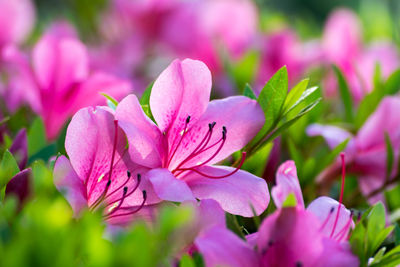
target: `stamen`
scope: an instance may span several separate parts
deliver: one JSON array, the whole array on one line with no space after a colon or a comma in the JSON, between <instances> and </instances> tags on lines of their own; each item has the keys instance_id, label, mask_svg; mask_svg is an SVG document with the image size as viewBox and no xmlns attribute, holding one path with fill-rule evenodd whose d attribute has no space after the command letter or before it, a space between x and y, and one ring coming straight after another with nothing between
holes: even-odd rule
<instances>
[{"instance_id":1,"label":"stamen","mask_svg":"<svg viewBox=\"0 0 400 267\"><path fill-rule=\"evenodd\" d=\"M182 142L183 139L187 132L187 127L190 121L191 116L188 116L185 122L185 124L182 135L178 143L175 147L175 148L168 161L166 166L168 167L169 166L177 151L179 147Z\"/></svg>"},{"instance_id":2,"label":"stamen","mask_svg":"<svg viewBox=\"0 0 400 267\"><path fill-rule=\"evenodd\" d=\"M109 188L111 184L111 180L108 180L106 185L102 193L93 204L89 207L92 212L105 198L106 193L107 195L108 188Z\"/></svg>"},{"instance_id":3,"label":"stamen","mask_svg":"<svg viewBox=\"0 0 400 267\"><path fill-rule=\"evenodd\" d=\"M334 238L335 239L339 242L342 240L345 235L347 230L349 229L351 225L352 219L354 213L352 209L350 212L349 220L348 218L348 220L343 228L338 232Z\"/></svg>"},{"instance_id":4,"label":"stamen","mask_svg":"<svg viewBox=\"0 0 400 267\"><path fill-rule=\"evenodd\" d=\"M320 231L322 231L325 227L329 220L335 209L333 206L330 210L330 211L328 215L321 226L319 230Z\"/></svg>"},{"instance_id":5,"label":"stamen","mask_svg":"<svg viewBox=\"0 0 400 267\"><path fill-rule=\"evenodd\" d=\"M183 160L180 163L175 169L174 171L175 171L181 167L190 160L201 153L216 145L219 141L214 144L206 149L204 151L204 149L208 144L212 136L214 126L216 125L216 122L214 122L208 124L209 128L209 130L204 137L197 147L193 150L194 151Z\"/></svg>"},{"instance_id":6,"label":"stamen","mask_svg":"<svg viewBox=\"0 0 400 267\"><path fill-rule=\"evenodd\" d=\"M143 200L140 206L136 208L135 209L125 213L122 213L109 216L106 216L106 219L108 219L122 216L126 216L131 215L136 213L143 208L144 205L147 199L147 193L144 189L142 192L143 196ZM119 209L124 210L129 210L133 208L123 208L125 207Z\"/></svg>"},{"instance_id":7,"label":"stamen","mask_svg":"<svg viewBox=\"0 0 400 267\"><path fill-rule=\"evenodd\" d=\"M344 152L340 153L340 154L342 165L342 174L341 187L341 191L339 199L338 213L337 211L336 217L332 230L330 237L331 239L333 235L338 222L340 210L342 203L344 191L345 179L345 154Z\"/></svg>"},{"instance_id":8,"label":"stamen","mask_svg":"<svg viewBox=\"0 0 400 267\"><path fill-rule=\"evenodd\" d=\"M194 172L198 173L198 174L211 179L218 179L225 178L234 174L238 171L239 171L245 160L246 156L246 152L242 152L242 156L241 161L238 167L237 167L231 172L225 175L218 176L214 176L206 174L200 171L195 168L181 169L179 170L190 170Z\"/></svg>"},{"instance_id":9,"label":"stamen","mask_svg":"<svg viewBox=\"0 0 400 267\"><path fill-rule=\"evenodd\" d=\"M107 215L104 216L109 216L116 212L122 205L128 190L128 187L125 186L123 189L123 195L118 205L113 208L114 207L110 207L112 208Z\"/></svg>"},{"instance_id":10,"label":"stamen","mask_svg":"<svg viewBox=\"0 0 400 267\"><path fill-rule=\"evenodd\" d=\"M190 167L184 168L178 168L184 163L179 164L177 168L171 172L173 173L177 171L183 171L188 170L202 166L203 166L209 162L217 156L217 155L222 149L226 140L226 135L227 131L224 125L223 127L222 134L222 138L217 142L213 145L213 146L220 142L221 142L220 146L219 147L214 153L211 157L202 163L198 165ZM212 147L207 148L208 149ZM206 150L202 151L203 152ZM221 141L222 139L222 143Z\"/></svg>"},{"instance_id":11,"label":"stamen","mask_svg":"<svg viewBox=\"0 0 400 267\"><path fill-rule=\"evenodd\" d=\"M127 184L131 177L131 175L130 171L127 171L127 178L124 183L112 192L105 197L106 198L110 197L112 195L117 192L121 189Z\"/></svg>"},{"instance_id":12,"label":"stamen","mask_svg":"<svg viewBox=\"0 0 400 267\"><path fill-rule=\"evenodd\" d=\"M120 201L124 198L128 197L134 193L136 191L140 184L141 180L141 176L139 173L137 176L137 182L133 189L128 193L121 198L118 199L111 202L107 204L107 207L119 201ZM125 188L124 189L125 191Z\"/></svg>"}]
</instances>

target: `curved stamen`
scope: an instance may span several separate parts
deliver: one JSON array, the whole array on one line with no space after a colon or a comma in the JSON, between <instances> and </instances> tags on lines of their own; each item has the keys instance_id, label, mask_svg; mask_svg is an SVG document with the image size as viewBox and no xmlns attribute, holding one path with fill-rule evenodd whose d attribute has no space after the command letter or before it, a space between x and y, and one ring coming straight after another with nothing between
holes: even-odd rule
<instances>
[{"instance_id":1,"label":"curved stamen","mask_svg":"<svg viewBox=\"0 0 400 267\"><path fill-rule=\"evenodd\" d=\"M128 187L124 187L123 190L123 195L120 201L116 207L111 207L109 213L104 216L109 216L116 212L122 205L125 199L128 189Z\"/></svg>"},{"instance_id":2,"label":"curved stamen","mask_svg":"<svg viewBox=\"0 0 400 267\"><path fill-rule=\"evenodd\" d=\"M169 159L166 166L168 167L170 164L175 155L187 132L187 127L190 121L191 116L188 116L185 122L185 124L180 140L179 140L177 145L176 145L174 150Z\"/></svg>"},{"instance_id":3,"label":"curved stamen","mask_svg":"<svg viewBox=\"0 0 400 267\"><path fill-rule=\"evenodd\" d=\"M178 170L185 164L199 155L214 147L220 143L221 142L223 142L222 146L218 149L217 153L214 154L208 161L208 162L212 160L220 151L221 150L226 138L226 128L225 126L221 127L223 128L222 134L222 138L217 141L213 144L207 147L206 147L210 140L212 135L212 130L215 125L215 121L211 124L209 124L210 129L210 130L207 134L209 133L209 137L203 146L199 149L198 148L200 145L177 166L173 171L173 173ZM212 126L211 128L210 125ZM195 167L197 166L192 166Z\"/></svg>"},{"instance_id":4,"label":"curved stamen","mask_svg":"<svg viewBox=\"0 0 400 267\"><path fill-rule=\"evenodd\" d=\"M225 143L226 139L226 132L227 132L225 127L223 127L222 136L222 138L214 144L205 150L203 151L201 151L201 153L209 149L215 145L221 142L220 146L218 148L211 157L202 163L195 166L188 167L184 168L180 168L180 166L184 164L182 161L182 163L178 165L176 169L171 172L174 173L177 171L183 171L188 170L206 165L208 163L217 156L222 149Z\"/></svg>"},{"instance_id":5,"label":"curved stamen","mask_svg":"<svg viewBox=\"0 0 400 267\"><path fill-rule=\"evenodd\" d=\"M335 209L333 206L330 210L329 214L328 215L321 226L319 230L320 231L322 231L324 229L328 222Z\"/></svg>"},{"instance_id":6,"label":"curved stamen","mask_svg":"<svg viewBox=\"0 0 400 267\"><path fill-rule=\"evenodd\" d=\"M111 184L111 180L108 180L106 185L103 191L103 192L97 199L89 208L92 212L105 198L106 193L107 195L108 188L109 188Z\"/></svg>"},{"instance_id":7,"label":"curved stamen","mask_svg":"<svg viewBox=\"0 0 400 267\"><path fill-rule=\"evenodd\" d=\"M246 152L242 152L242 156L240 164L231 172L225 175L218 176L214 176L206 174L200 171L195 168L183 168L179 170L190 170L199 174L207 178L214 179L218 179L225 178L234 174L238 171L239 171L245 160L246 156Z\"/></svg>"},{"instance_id":8,"label":"curved stamen","mask_svg":"<svg viewBox=\"0 0 400 267\"><path fill-rule=\"evenodd\" d=\"M330 237L331 239L335 231L339 217L340 210L342 203L344 190L345 178L345 154L342 152L340 155L342 163L342 176L341 187L341 191L339 201L338 211L336 215L335 221L333 226L332 231L330 235Z\"/></svg>"},{"instance_id":9,"label":"curved stamen","mask_svg":"<svg viewBox=\"0 0 400 267\"><path fill-rule=\"evenodd\" d=\"M139 186L141 182L141 176L139 173L137 176L137 182L133 189L128 193L122 197L107 204L106 207L110 206L117 202L123 200L121 199L126 198L133 194L137 189Z\"/></svg>"},{"instance_id":10,"label":"curved stamen","mask_svg":"<svg viewBox=\"0 0 400 267\"><path fill-rule=\"evenodd\" d=\"M143 208L144 205L147 199L147 194L145 190L142 191L143 196L143 200L140 206L129 212L117 214L109 216L106 216L106 219L108 219L122 216L126 216L131 215L136 213ZM133 208L120 208L120 210L124 210L131 209Z\"/></svg>"},{"instance_id":11,"label":"curved stamen","mask_svg":"<svg viewBox=\"0 0 400 267\"><path fill-rule=\"evenodd\" d=\"M120 190L127 184L131 177L131 174L128 170L127 172L127 178L122 185L118 187L118 188L114 190L109 194L104 198L108 198L115 193Z\"/></svg>"},{"instance_id":12,"label":"curved stamen","mask_svg":"<svg viewBox=\"0 0 400 267\"><path fill-rule=\"evenodd\" d=\"M351 225L353 215L353 211L351 209L349 218L348 220L344 227L338 232L334 238L335 239L339 242L342 240L346 233L349 229Z\"/></svg>"}]
</instances>

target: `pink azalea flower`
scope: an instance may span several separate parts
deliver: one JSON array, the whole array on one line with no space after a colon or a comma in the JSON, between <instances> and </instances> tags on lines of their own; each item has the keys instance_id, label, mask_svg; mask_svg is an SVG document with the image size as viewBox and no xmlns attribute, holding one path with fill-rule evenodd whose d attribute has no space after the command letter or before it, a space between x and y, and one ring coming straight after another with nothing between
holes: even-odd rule
<instances>
[{"instance_id":1,"label":"pink azalea flower","mask_svg":"<svg viewBox=\"0 0 400 267\"><path fill-rule=\"evenodd\" d=\"M322 42L325 58L328 64L335 64L341 69L349 85L354 100L358 102L368 93L373 89L372 79L375 69L376 64L379 63L382 69L382 74L384 78L388 77L390 73L400 67L400 62L399 55L396 48L393 44L386 42L377 42L368 47L362 46L362 29L361 24L357 16L352 11L345 9L337 9L329 18L326 23ZM330 72L325 81L325 88L327 96L332 96L336 94L338 85L334 74Z\"/></svg>"},{"instance_id":2,"label":"pink azalea flower","mask_svg":"<svg viewBox=\"0 0 400 267\"><path fill-rule=\"evenodd\" d=\"M14 110L24 102L30 104L33 110L42 116L45 124L48 139L54 139L62 128L66 120L82 107L101 103L105 103L105 98L98 93L103 92L119 99L130 91L129 83L102 72L90 73L87 52L85 46L79 40L74 37L72 32L61 25L60 32L58 27L51 28L40 40L33 49L30 60L13 46L9 47L3 51L4 58L9 63L10 81L5 94L10 109Z\"/></svg>"},{"instance_id":3,"label":"pink azalea flower","mask_svg":"<svg viewBox=\"0 0 400 267\"><path fill-rule=\"evenodd\" d=\"M234 59L240 57L249 47L254 40L257 32L258 16L256 7L251 1L245 0L207 0L203 1L193 1L181 6L174 11L165 23L162 34L162 41L176 55L182 57L189 57L203 61L211 70L215 74L219 73L222 68L222 63L219 53L221 50L227 55Z\"/></svg>"},{"instance_id":4,"label":"pink azalea flower","mask_svg":"<svg viewBox=\"0 0 400 267\"><path fill-rule=\"evenodd\" d=\"M400 118L396 115L400 107L400 98L397 96L391 96L383 99L373 114L368 119L355 136L343 129L338 127L315 124L309 126L306 133L311 136L321 135L325 138L330 148L332 148L349 138L350 140L345 151L348 156L348 160L347 164L350 172L354 173L359 175L359 185L362 193L366 196L383 185L386 179L386 152L385 133L387 133L391 141L394 152L394 163L398 160L400 145ZM340 164L336 162L322 173L319 178L320 182L336 177L340 168ZM374 203L382 198L377 194L370 201ZM396 174L397 165L395 163L391 175Z\"/></svg>"},{"instance_id":5,"label":"pink azalea flower","mask_svg":"<svg viewBox=\"0 0 400 267\"><path fill-rule=\"evenodd\" d=\"M316 44L312 42L304 43L301 42L295 32L289 29L285 29L268 35L262 38L261 51L262 51L260 67L257 77L257 82L260 86L261 89L267 81L272 77L275 72L285 65L287 66L290 84L296 82L304 73L309 68L320 63L322 59L322 55L320 47Z\"/></svg>"},{"instance_id":6,"label":"pink azalea flower","mask_svg":"<svg viewBox=\"0 0 400 267\"><path fill-rule=\"evenodd\" d=\"M261 266L358 266L359 263L357 257L352 254L347 239L349 230L353 225L352 214L341 202L343 192L344 180L343 175L342 192L339 202L328 197L321 197L311 202L307 209L304 209L304 204L300 187L296 171L296 167L293 161L287 161L281 165L277 172L276 186L273 187L271 193L278 210L264 220L260 227L258 234L251 238L256 242L260 258ZM282 207L283 202L290 194L293 194L297 201L297 207Z\"/></svg>"},{"instance_id":7,"label":"pink azalea flower","mask_svg":"<svg viewBox=\"0 0 400 267\"><path fill-rule=\"evenodd\" d=\"M267 185L264 180L239 169L245 157L237 168L214 165L241 148L250 141L261 128L264 122L264 116L261 109L255 101L243 96L236 96L209 102L211 87L211 73L203 62L186 59L182 61L176 60L158 77L153 86L150 98L150 105L151 111L157 124L153 123L144 113L136 97L131 95L122 100L115 113L120 126L126 133L129 143L129 152L133 160L137 163L152 169L147 174L149 180L152 184L157 195L164 200L181 202L186 200L203 199L215 199L225 211L244 216L253 216L251 204L258 215L265 210L269 201L269 195Z\"/></svg>"},{"instance_id":8,"label":"pink azalea flower","mask_svg":"<svg viewBox=\"0 0 400 267\"><path fill-rule=\"evenodd\" d=\"M225 213L217 202L213 200L208 199L206 200L202 200L199 205L196 206L196 218L197 224L195 227L196 236L189 250L190 253L196 252L200 252L205 262L205 266L210 267L222 266L245 267L257 266L257 255L251 246L244 240L226 228Z\"/></svg>"},{"instance_id":9,"label":"pink azalea flower","mask_svg":"<svg viewBox=\"0 0 400 267\"><path fill-rule=\"evenodd\" d=\"M126 148L126 138L123 132L118 126L111 111L105 107L89 107L80 110L75 114L67 130L65 146L69 159L64 156L59 157L56 161L54 169L54 182L58 190L63 193L74 211L74 216L78 216L84 208L93 211L100 207L104 207L103 216L110 224L125 224L131 221L134 216L142 216L146 218L152 215L152 206L160 201L155 195L147 180L141 177L148 170L136 164L131 161Z\"/></svg>"},{"instance_id":10,"label":"pink azalea flower","mask_svg":"<svg viewBox=\"0 0 400 267\"><path fill-rule=\"evenodd\" d=\"M31 0L0 0L0 49L7 44L16 44L20 43L26 39L28 35L31 31L35 23L35 10Z\"/></svg>"}]
</instances>

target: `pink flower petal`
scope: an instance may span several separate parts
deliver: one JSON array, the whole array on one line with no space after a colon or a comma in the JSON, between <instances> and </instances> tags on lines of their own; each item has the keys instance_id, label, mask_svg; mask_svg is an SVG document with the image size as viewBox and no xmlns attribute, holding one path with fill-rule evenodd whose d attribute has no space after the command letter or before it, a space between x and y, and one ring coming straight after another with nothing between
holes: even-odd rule
<instances>
[{"instance_id":1,"label":"pink flower petal","mask_svg":"<svg viewBox=\"0 0 400 267\"><path fill-rule=\"evenodd\" d=\"M116 111L116 117L120 126L127 135L129 144L129 150L132 160L144 166L156 168L161 166L162 146L162 134L158 128L144 113L136 96L134 95L129 95L120 102Z\"/></svg>"},{"instance_id":2,"label":"pink flower petal","mask_svg":"<svg viewBox=\"0 0 400 267\"><path fill-rule=\"evenodd\" d=\"M255 216L250 206L252 205L257 215L261 214L268 206L270 196L269 195L267 184L264 180L247 172L239 170L235 173L225 178L216 179L208 178L192 172L185 177L184 178L191 189L195 197L201 199L213 199L217 201L226 212L247 217ZM206 166L202 167L199 167L198 170L208 175L215 176L220 176L228 174L235 170L235 168L223 166Z\"/></svg>"},{"instance_id":3,"label":"pink flower petal","mask_svg":"<svg viewBox=\"0 0 400 267\"><path fill-rule=\"evenodd\" d=\"M183 127L188 116L191 116L191 121L194 122L205 112L209 100L211 88L211 74L206 65L199 61L187 59L182 61L178 60L173 61L160 75L155 82L153 86L150 98L150 105L154 118L162 132L167 131L169 137L175 139Z\"/></svg>"},{"instance_id":4,"label":"pink flower petal","mask_svg":"<svg viewBox=\"0 0 400 267\"><path fill-rule=\"evenodd\" d=\"M276 176L276 184L271 190L271 194L275 204L277 208L281 208L288 195L292 193L295 196L298 206L304 208L304 202L298 178L297 173L296 167L294 161L287 161L281 165L278 170Z\"/></svg>"},{"instance_id":5,"label":"pink flower petal","mask_svg":"<svg viewBox=\"0 0 400 267\"><path fill-rule=\"evenodd\" d=\"M158 197L164 200L177 202L181 202L189 200L194 200L193 194L191 190L188 186L185 181L177 179L173 174L166 169L163 169L153 169L148 172L147 176L154 188L154 190Z\"/></svg>"},{"instance_id":6,"label":"pink flower petal","mask_svg":"<svg viewBox=\"0 0 400 267\"><path fill-rule=\"evenodd\" d=\"M133 171L136 167L124 157L128 154L125 148L126 144L126 137L120 128L118 131L117 142L113 170L111 178L109 174L114 145L115 127L113 114L99 107L95 109L91 108L85 108L78 111L72 119L67 130L65 147L70 158L71 164L79 177L87 188L89 204L93 203L103 191L109 178L113 180L110 188L110 192L124 182L127 177L127 170Z\"/></svg>"},{"instance_id":7,"label":"pink flower petal","mask_svg":"<svg viewBox=\"0 0 400 267\"><path fill-rule=\"evenodd\" d=\"M327 267L343 267L341 266L355 267L359 266L359 261L358 257L352 254L350 244L348 243L339 243L326 237L323 241L324 250L320 258L320 262L322 266Z\"/></svg>"},{"instance_id":8,"label":"pink flower petal","mask_svg":"<svg viewBox=\"0 0 400 267\"><path fill-rule=\"evenodd\" d=\"M336 240L345 240L349 231L354 225L354 224L351 218L352 213L342 204L340 209L338 219L335 228L334 227L336 219L338 212L339 202L329 197L322 196L318 198L313 201L308 205L307 210L313 213L319 220L321 224L320 230L323 235L329 238Z\"/></svg>"},{"instance_id":9,"label":"pink flower petal","mask_svg":"<svg viewBox=\"0 0 400 267\"><path fill-rule=\"evenodd\" d=\"M224 227L215 226L200 234L195 241L195 245L202 255L205 261L205 265L210 267L219 266L246 267L258 266L257 257L255 252L246 242Z\"/></svg>"},{"instance_id":10,"label":"pink flower petal","mask_svg":"<svg viewBox=\"0 0 400 267\"><path fill-rule=\"evenodd\" d=\"M51 90L53 94L56 92L61 93L74 83L79 82L86 78L88 74L88 56L85 46L78 40L71 38L60 38L50 34L46 34L33 49L33 67L42 90L47 91Z\"/></svg>"},{"instance_id":11,"label":"pink flower petal","mask_svg":"<svg viewBox=\"0 0 400 267\"><path fill-rule=\"evenodd\" d=\"M56 188L63 194L70 204L74 212L74 216L77 217L84 208L87 207L86 189L81 179L77 175L73 169L68 159L64 156L60 156L55 163L53 175Z\"/></svg>"},{"instance_id":12,"label":"pink flower petal","mask_svg":"<svg viewBox=\"0 0 400 267\"><path fill-rule=\"evenodd\" d=\"M259 229L259 236L257 244L258 250L261 255L261 266L297 266L299 263L302 266L318 266L323 247L322 240L323 236L318 231L320 224L317 218L311 212L296 207L279 209L264 220Z\"/></svg>"}]
</instances>

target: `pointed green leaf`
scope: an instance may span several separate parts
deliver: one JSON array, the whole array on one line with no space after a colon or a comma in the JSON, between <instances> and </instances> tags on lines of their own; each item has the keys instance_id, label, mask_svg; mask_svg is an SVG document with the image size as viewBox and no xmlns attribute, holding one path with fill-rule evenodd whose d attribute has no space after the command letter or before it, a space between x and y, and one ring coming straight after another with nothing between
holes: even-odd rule
<instances>
[{"instance_id":1,"label":"pointed green leaf","mask_svg":"<svg viewBox=\"0 0 400 267\"><path fill-rule=\"evenodd\" d=\"M400 69L398 69L392 73L388 78L386 81L385 86L385 93L388 94L393 95L399 92L400 90Z\"/></svg>"},{"instance_id":2,"label":"pointed green leaf","mask_svg":"<svg viewBox=\"0 0 400 267\"><path fill-rule=\"evenodd\" d=\"M338 80L338 85L342 101L343 101L345 111L345 115L346 121L351 122L353 121L353 106L352 97L347 83L344 76L341 71L338 67L334 65L333 68Z\"/></svg>"},{"instance_id":3,"label":"pointed green leaf","mask_svg":"<svg viewBox=\"0 0 400 267\"><path fill-rule=\"evenodd\" d=\"M27 138L28 140L28 155L29 157L33 155L39 151L46 146L46 139L45 128L42 120L38 117L37 117L32 124L28 132Z\"/></svg>"},{"instance_id":4,"label":"pointed green leaf","mask_svg":"<svg viewBox=\"0 0 400 267\"><path fill-rule=\"evenodd\" d=\"M10 179L20 171L17 163L12 154L7 150L6 150L3 155L0 166L0 189L8 183Z\"/></svg>"},{"instance_id":5,"label":"pointed green leaf","mask_svg":"<svg viewBox=\"0 0 400 267\"><path fill-rule=\"evenodd\" d=\"M394 158L394 153L392 144L389 136L387 132L385 132L386 153L386 179L390 179L390 178L392 171L393 164Z\"/></svg>"},{"instance_id":6,"label":"pointed green leaf","mask_svg":"<svg viewBox=\"0 0 400 267\"><path fill-rule=\"evenodd\" d=\"M107 99L107 104L111 109L115 110L118 105L118 101L111 96L105 93L99 93Z\"/></svg>"},{"instance_id":7,"label":"pointed green leaf","mask_svg":"<svg viewBox=\"0 0 400 267\"><path fill-rule=\"evenodd\" d=\"M295 195L292 193L290 193L287 197L283 203L283 207L296 207L297 205L297 201Z\"/></svg>"},{"instance_id":8,"label":"pointed green leaf","mask_svg":"<svg viewBox=\"0 0 400 267\"><path fill-rule=\"evenodd\" d=\"M255 100L257 99L256 95L255 95L253 90L249 84L247 83L246 83L243 93L243 95L251 99Z\"/></svg>"},{"instance_id":9,"label":"pointed green leaf","mask_svg":"<svg viewBox=\"0 0 400 267\"><path fill-rule=\"evenodd\" d=\"M300 97L306 89L310 79L306 78L293 87L288 94L284 104L284 108L285 112L297 102Z\"/></svg>"},{"instance_id":10,"label":"pointed green leaf","mask_svg":"<svg viewBox=\"0 0 400 267\"><path fill-rule=\"evenodd\" d=\"M281 117L282 108L285 101L288 89L288 76L286 66L284 66L274 74L261 91L257 100L264 112L265 116L265 123L263 127L255 139L262 139L278 122Z\"/></svg>"},{"instance_id":11,"label":"pointed green leaf","mask_svg":"<svg viewBox=\"0 0 400 267\"><path fill-rule=\"evenodd\" d=\"M153 85L154 85L154 82L150 83L143 93L139 101L141 105L149 105L150 97Z\"/></svg>"}]
</instances>

